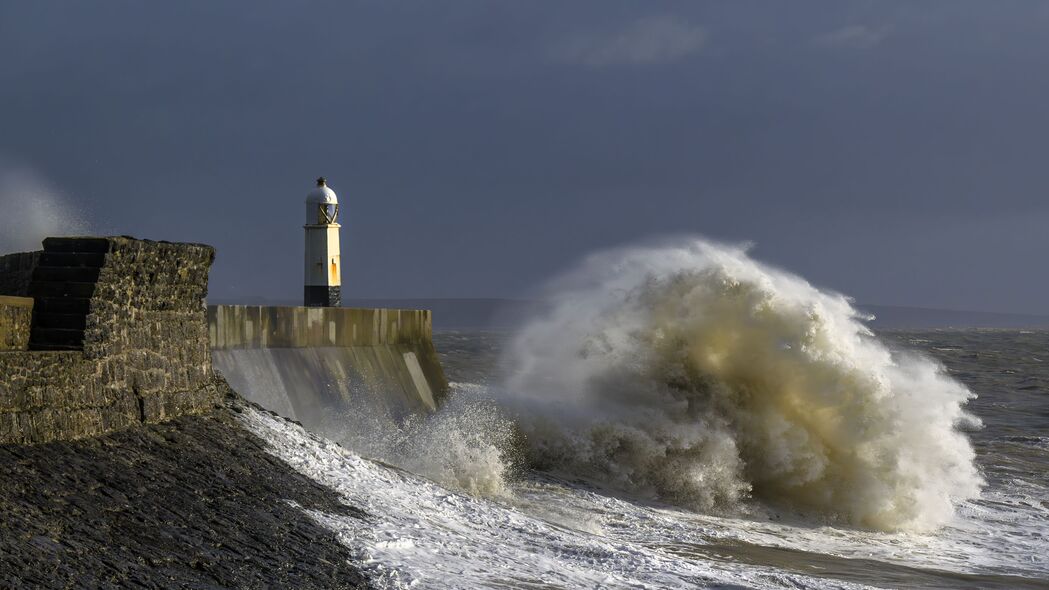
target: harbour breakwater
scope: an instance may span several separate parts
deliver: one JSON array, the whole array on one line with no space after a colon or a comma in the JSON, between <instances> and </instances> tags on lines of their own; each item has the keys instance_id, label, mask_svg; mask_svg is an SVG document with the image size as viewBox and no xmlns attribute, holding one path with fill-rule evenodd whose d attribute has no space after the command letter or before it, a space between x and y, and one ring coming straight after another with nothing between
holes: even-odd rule
<instances>
[{"instance_id":1,"label":"harbour breakwater","mask_svg":"<svg viewBox=\"0 0 1049 590\"><path fill-rule=\"evenodd\" d=\"M0 256L0 513L0 587L235 587L370 588L370 584L354 564L347 542L302 513L317 510L366 522L367 515L271 454L269 445L245 428L239 416L259 409L233 391L212 364L212 348L222 368L242 384L262 383L253 371L263 366L282 376L287 414L301 419L320 403L342 403L355 396L389 396L389 407L411 412L432 409L444 395L444 378L430 339L430 315L424 311L216 307L210 324L205 299L214 249L208 246L111 237L105 238L47 238L42 251Z\"/></svg>"},{"instance_id":2,"label":"harbour breakwater","mask_svg":"<svg viewBox=\"0 0 1049 590\"><path fill-rule=\"evenodd\" d=\"M334 413L370 407L395 418L433 411L446 395L447 385L432 339L432 315L426 310L278 307L219 305L208 307L208 323L213 364L234 389L265 408L311 427L319 425Z\"/></svg>"},{"instance_id":3,"label":"harbour breakwater","mask_svg":"<svg viewBox=\"0 0 1049 590\"><path fill-rule=\"evenodd\" d=\"M216 254L211 246L141 240L127 237L46 238L43 251L0 256L0 430L0 443L33 443L84 438L212 410L229 384L252 400L284 416L309 424L359 403L382 407L393 417L434 410L448 388L431 339L430 311L408 310L235 306L205 306L209 270Z\"/></svg>"}]
</instances>

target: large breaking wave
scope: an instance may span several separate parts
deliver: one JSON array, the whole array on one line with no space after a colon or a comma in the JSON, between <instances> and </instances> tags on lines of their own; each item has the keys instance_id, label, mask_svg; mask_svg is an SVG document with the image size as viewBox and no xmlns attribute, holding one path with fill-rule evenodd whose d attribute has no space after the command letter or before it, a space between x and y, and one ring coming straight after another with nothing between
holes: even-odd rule
<instances>
[{"instance_id":1,"label":"large breaking wave","mask_svg":"<svg viewBox=\"0 0 1049 590\"><path fill-rule=\"evenodd\" d=\"M543 467L578 474L623 489L702 510L738 510L751 496L765 505L833 522L885 530L930 530L950 520L956 503L977 495L982 484L971 445L959 427L978 423L963 407L972 394L924 356L889 350L873 336L847 298L815 288L803 279L752 260L744 248L691 239L664 246L618 250L595 255L550 285L551 310L521 327L505 353L510 372L502 394L527 435L533 459Z\"/></svg>"}]
</instances>

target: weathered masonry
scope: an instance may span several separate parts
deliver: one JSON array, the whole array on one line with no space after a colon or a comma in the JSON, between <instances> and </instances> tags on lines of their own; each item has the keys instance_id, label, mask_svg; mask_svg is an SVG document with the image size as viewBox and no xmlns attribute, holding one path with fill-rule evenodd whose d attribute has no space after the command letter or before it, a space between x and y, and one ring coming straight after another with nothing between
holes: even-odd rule
<instances>
[{"instance_id":1,"label":"weathered masonry","mask_svg":"<svg viewBox=\"0 0 1049 590\"><path fill-rule=\"evenodd\" d=\"M43 251L0 256L0 443L33 443L89 437L145 423L154 423L211 409L229 387L213 365L246 397L290 418L315 426L340 411L379 407L395 418L434 410L446 394L447 384L431 340L431 312L414 310L230 306L205 307L209 270L216 252L207 245L147 241L124 237L94 238L46 238Z\"/></svg>"},{"instance_id":2,"label":"weathered masonry","mask_svg":"<svg viewBox=\"0 0 1049 590\"><path fill-rule=\"evenodd\" d=\"M0 443L32 443L93 436L144 423L151 423L211 409L226 386L212 371L204 298L207 292L208 273L215 256L214 249L206 245L147 241L124 237L99 238L47 238L43 251L0 256L0 296L0 331Z\"/></svg>"},{"instance_id":3,"label":"weathered masonry","mask_svg":"<svg viewBox=\"0 0 1049 590\"><path fill-rule=\"evenodd\" d=\"M364 407L379 408L395 418L434 410L446 394L447 384L432 342L431 314L427 310L273 307L220 305L207 308L214 366L229 382L232 387L253 401L284 416L301 421L308 427L317 426L337 412L359 410Z\"/></svg>"},{"instance_id":4,"label":"weathered masonry","mask_svg":"<svg viewBox=\"0 0 1049 590\"><path fill-rule=\"evenodd\" d=\"M0 351L26 350L28 347L33 307L33 299L21 297L0 296Z\"/></svg>"}]
</instances>

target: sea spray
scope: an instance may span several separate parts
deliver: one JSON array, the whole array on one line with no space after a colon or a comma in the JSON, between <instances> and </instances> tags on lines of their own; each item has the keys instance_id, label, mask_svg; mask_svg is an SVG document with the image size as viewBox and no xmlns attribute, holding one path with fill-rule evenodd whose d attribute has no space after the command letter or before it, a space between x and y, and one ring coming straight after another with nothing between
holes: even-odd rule
<instances>
[{"instance_id":1,"label":"sea spray","mask_svg":"<svg viewBox=\"0 0 1049 590\"><path fill-rule=\"evenodd\" d=\"M43 238L51 236L80 235L90 233L84 214L64 198L58 190L30 168L0 158L0 209L3 213L0 217L0 252L40 250Z\"/></svg>"},{"instance_id":2,"label":"sea spray","mask_svg":"<svg viewBox=\"0 0 1049 590\"><path fill-rule=\"evenodd\" d=\"M970 443L959 427L978 423L963 407L972 394L931 361L915 354L891 351L874 337L845 296L819 290L800 278L750 259L745 249L692 239L665 246L627 249L594 255L550 285L551 310L525 324L510 342L504 360L510 371L501 399L514 412L526 432L533 458L540 466L589 477L623 489L702 510L738 510L748 497L822 520L885 530L930 530L950 520L956 503L977 495L982 484Z\"/></svg>"},{"instance_id":3,"label":"sea spray","mask_svg":"<svg viewBox=\"0 0 1049 590\"><path fill-rule=\"evenodd\" d=\"M442 484L477 496L500 497L509 495L508 483L520 467L518 432L513 424L486 395L486 389L478 385L453 383L447 401L432 414L396 418L376 404L368 405L369 396L361 396L350 411L334 413L328 420L316 427L319 432L364 456L385 462L429 478Z\"/></svg>"}]
</instances>

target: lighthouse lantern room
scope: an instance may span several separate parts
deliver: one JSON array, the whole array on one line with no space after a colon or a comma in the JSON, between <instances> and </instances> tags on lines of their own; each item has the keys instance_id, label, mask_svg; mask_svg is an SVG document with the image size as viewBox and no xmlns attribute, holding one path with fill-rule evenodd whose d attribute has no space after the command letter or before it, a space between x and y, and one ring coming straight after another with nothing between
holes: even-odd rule
<instances>
[{"instance_id":1,"label":"lighthouse lantern room","mask_svg":"<svg viewBox=\"0 0 1049 590\"><path fill-rule=\"evenodd\" d=\"M339 207L336 193L327 186L325 178L317 178L317 187L306 196L305 250L304 305L310 307L337 307L341 305L341 268L338 215Z\"/></svg>"}]
</instances>

